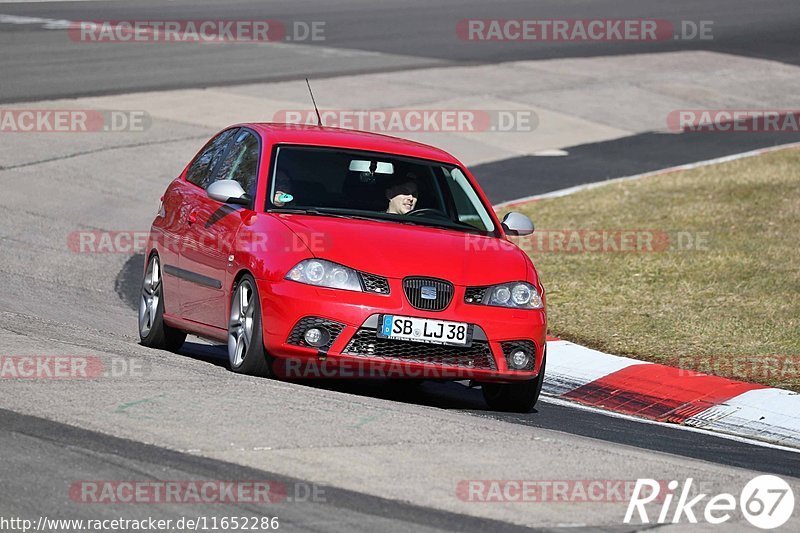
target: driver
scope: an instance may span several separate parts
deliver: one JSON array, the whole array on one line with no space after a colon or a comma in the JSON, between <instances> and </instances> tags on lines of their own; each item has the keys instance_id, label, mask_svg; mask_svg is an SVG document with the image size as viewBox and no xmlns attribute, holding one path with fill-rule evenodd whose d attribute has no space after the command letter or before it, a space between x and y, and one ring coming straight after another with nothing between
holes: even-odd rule
<instances>
[{"instance_id":1,"label":"driver","mask_svg":"<svg viewBox=\"0 0 800 533\"><path fill-rule=\"evenodd\" d=\"M388 207L385 213L394 214L405 215L412 211L415 207L418 199L418 189L416 177L413 173L409 173L404 176L394 180L388 184L385 194L388 201Z\"/></svg>"}]
</instances>

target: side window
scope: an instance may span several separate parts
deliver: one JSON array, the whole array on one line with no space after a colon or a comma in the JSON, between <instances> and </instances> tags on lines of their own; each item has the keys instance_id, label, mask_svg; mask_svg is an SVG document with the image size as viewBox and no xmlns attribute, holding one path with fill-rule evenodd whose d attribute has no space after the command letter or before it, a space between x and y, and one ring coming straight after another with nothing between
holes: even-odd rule
<instances>
[{"instance_id":1,"label":"side window","mask_svg":"<svg viewBox=\"0 0 800 533\"><path fill-rule=\"evenodd\" d=\"M255 196L257 171L260 152L259 147L259 141L255 134L242 128L233 139L232 144L220 166L214 181L221 179L228 179L237 181L251 198Z\"/></svg>"},{"instance_id":2,"label":"side window","mask_svg":"<svg viewBox=\"0 0 800 533\"><path fill-rule=\"evenodd\" d=\"M231 129L223 132L213 139L199 155L195 159L187 172L186 180L205 189L209 184L212 176L211 175L225 151L227 144L237 129Z\"/></svg>"}]
</instances>

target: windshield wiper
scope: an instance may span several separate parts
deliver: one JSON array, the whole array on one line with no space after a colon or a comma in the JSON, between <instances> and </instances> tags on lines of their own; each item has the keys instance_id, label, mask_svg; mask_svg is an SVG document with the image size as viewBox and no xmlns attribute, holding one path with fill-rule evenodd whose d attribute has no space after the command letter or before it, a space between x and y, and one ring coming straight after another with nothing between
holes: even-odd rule
<instances>
[{"instance_id":1,"label":"windshield wiper","mask_svg":"<svg viewBox=\"0 0 800 533\"><path fill-rule=\"evenodd\" d=\"M361 214L341 213L313 208L288 208L284 207L271 210L278 213L304 214L349 219L389 222L394 222L407 225L413 225L423 227L433 227L480 234L486 234L482 231L469 224L460 221L436 222L438 221L425 218L414 219L409 217L400 217L376 212L375 216L370 216Z\"/></svg>"},{"instance_id":2,"label":"windshield wiper","mask_svg":"<svg viewBox=\"0 0 800 533\"><path fill-rule=\"evenodd\" d=\"M345 213L339 213L326 210L321 210L313 208L303 209L305 208L278 208L271 211L279 213L302 214L306 214L322 216L327 216L339 218L354 219L380 221L384 221L388 219L377 217L370 217L365 215L361 215Z\"/></svg>"},{"instance_id":3,"label":"windshield wiper","mask_svg":"<svg viewBox=\"0 0 800 533\"><path fill-rule=\"evenodd\" d=\"M462 231L480 233L480 230L471 225L459 221L439 222L428 219L424 221L428 223L415 222L417 225L449 229L456 231Z\"/></svg>"},{"instance_id":4,"label":"windshield wiper","mask_svg":"<svg viewBox=\"0 0 800 533\"><path fill-rule=\"evenodd\" d=\"M293 208L282 207L278 208L275 208L270 211L279 213L300 214L306 214L326 216L341 216L341 215L333 213L321 211L317 209L313 208Z\"/></svg>"}]
</instances>

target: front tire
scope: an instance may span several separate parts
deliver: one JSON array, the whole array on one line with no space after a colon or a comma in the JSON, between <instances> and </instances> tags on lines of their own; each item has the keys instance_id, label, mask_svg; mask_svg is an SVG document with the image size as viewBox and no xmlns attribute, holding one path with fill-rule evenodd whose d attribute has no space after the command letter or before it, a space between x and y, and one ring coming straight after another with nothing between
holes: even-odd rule
<instances>
[{"instance_id":1,"label":"front tire","mask_svg":"<svg viewBox=\"0 0 800 533\"><path fill-rule=\"evenodd\" d=\"M543 385L546 362L546 352L543 357L540 371L537 377L532 380L518 383L503 384L493 383L482 383L481 388L485 401L492 410L506 412L529 413L537 403Z\"/></svg>"},{"instance_id":2,"label":"front tire","mask_svg":"<svg viewBox=\"0 0 800 533\"><path fill-rule=\"evenodd\" d=\"M233 372L262 377L267 377L271 375L269 361L263 343L260 300L254 279L249 274L245 274L234 287L232 299L228 332L228 351L230 368Z\"/></svg>"},{"instance_id":3,"label":"front tire","mask_svg":"<svg viewBox=\"0 0 800 533\"><path fill-rule=\"evenodd\" d=\"M139 309L139 331L141 344L147 347L158 349L164 349L175 352L184 344L187 334L165 324L163 320L164 308L162 278L159 257L155 254L149 259L143 281Z\"/></svg>"}]
</instances>

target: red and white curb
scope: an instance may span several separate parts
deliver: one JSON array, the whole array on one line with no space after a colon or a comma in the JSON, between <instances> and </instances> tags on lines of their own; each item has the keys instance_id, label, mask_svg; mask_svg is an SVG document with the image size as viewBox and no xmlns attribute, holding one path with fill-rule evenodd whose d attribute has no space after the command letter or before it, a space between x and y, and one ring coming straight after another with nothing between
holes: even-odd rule
<instances>
[{"instance_id":1,"label":"red and white curb","mask_svg":"<svg viewBox=\"0 0 800 533\"><path fill-rule=\"evenodd\" d=\"M610 411L662 422L672 423L764 441L791 447L800 447L800 394L791 391L763 386L608 354L559 339L548 339L547 362L543 392L551 396Z\"/></svg>"},{"instance_id":2,"label":"red and white curb","mask_svg":"<svg viewBox=\"0 0 800 533\"><path fill-rule=\"evenodd\" d=\"M542 390L546 395L604 410L665 423L671 423L800 449L800 394L791 391L763 386L608 354L549 336L547 342L548 361ZM800 143L795 142L682 165L636 175L582 185L501 203L495 209L512 208L542 199L564 196L584 190L619 182L666 174L755 156L783 149L800 147Z\"/></svg>"}]
</instances>

